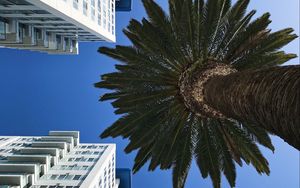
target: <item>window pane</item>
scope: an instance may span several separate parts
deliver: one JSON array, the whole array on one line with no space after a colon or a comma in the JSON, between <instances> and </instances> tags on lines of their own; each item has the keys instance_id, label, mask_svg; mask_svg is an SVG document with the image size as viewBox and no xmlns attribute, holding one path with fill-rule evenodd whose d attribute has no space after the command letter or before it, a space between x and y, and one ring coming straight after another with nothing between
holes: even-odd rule
<instances>
[{"instance_id":1,"label":"window pane","mask_svg":"<svg viewBox=\"0 0 300 188\"><path fill-rule=\"evenodd\" d=\"M81 158L76 158L75 160L76 162L80 161Z\"/></svg>"},{"instance_id":2,"label":"window pane","mask_svg":"<svg viewBox=\"0 0 300 188\"><path fill-rule=\"evenodd\" d=\"M73 176L74 175L66 175L68 176L64 179L68 180L72 180Z\"/></svg>"},{"instance_id":3,"label":"window pane","mask_svg":"<svg viewBox=\"0 0 300 188\"><path fill-rule=\"evenodd\" d=\"M49 178L52 180L55 180L56 179L58 175L53 175Z\"/></svg>"},{"instance_id":4,"label":"window pane","mask_svg":"<svg viewBox=\"0 0 300 188\"><path fill-rule=\"evenodd\" d=\"M87 15L88 5L88 4L87 0L83 0L83 14L86 15Z\"/></svg>"},{"instance_id":5,"label":"window pane","mask_svg":"<svg viewBox=\"0 0 300 188\"><path fill-rule=\"evenodd\" d=\"M78 1L80 0L73 0L73 7L76 9L78 9Z\"/></svg>"},{"instance_id":6,"label":"window pane","mask_svg":"<svg viewBox=\"0 0 300 188\"><path fill-rule=\"evenodd\" d=\"M90 167L87 166L84 166L83 165L82 170L86 170Z\"/></svg>"},{"instance_id":7,"label":"window pane","mask_svg":"<svg viewBox=\"0 0 300 188\"><path fill-rule=\"evenodd\" d=\"M79 170L80 168L80 166L76 166L72 169L75 170Z\"/></svg>"},{"instance_id":8,"label":"window pane","mask_svg":"<svg viewBox=\"0 0 300 188\"><path fill-rule=\"evenodd\" d=\"M79 180L81 176L82 175L75 175L73 179L74 180Z\"/></svg>"},{"instance_id":9,"label":"window pane","mask_svg":"<svg viewBox=\"0 0 300 188\"><path fill-rule=\"evenodd\" d=\"M58 178L58 180L62 180L65 179L66 175L60 175Z\"/></svg>"}]
</instances>

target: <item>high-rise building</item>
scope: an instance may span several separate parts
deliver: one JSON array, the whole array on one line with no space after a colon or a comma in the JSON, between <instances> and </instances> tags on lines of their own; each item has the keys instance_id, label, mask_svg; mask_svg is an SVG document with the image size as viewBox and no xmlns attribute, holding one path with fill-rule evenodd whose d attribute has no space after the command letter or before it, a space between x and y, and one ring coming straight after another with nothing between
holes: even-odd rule
<instances>
[{"instance_id":1,"label":"high-rise building","mask_svg":"<svg viewBox=\"0 0 300 188\"><path fill-rule=\"evenodd\" d=\"M115 144L106 144L80 143L79 136L79 132L75 131L50 131L48 136L28 136L24 137L18 136L0 136L0 187L11 188L119 188L120 179L116 179L115 158L115 154L116 148Z\"/></svg>"},{"instance_id":2,"label":"high-rise building","mask_svg":"<svg viewBox=\"0 0 300 188\"><path fill-rule=\"evenodd\" d=\"M123 12L126 11L126 12L131 11L132 7L132 0L115 0L116 5L116 9L117 13L119 11Z\"/></svg>"},{"instance_id":3,"label":"high-rise building","mask_svg":"<svg viewBox=\"0 0 300 188\"><path fill-rule=\"evenodd\" d=\"M116 171L116 177L120 182L119 187L117 188L131 188L132 182L131 178L132 174L131 170L126 168L117 168Z\"/></svg>"},{"instance_id":4,"label":"high-rise building","mask_svg":"<svg viewBox=\"0 0 300 188\"><path fill-rule=\"evenodd\" d=\"M78 41L102 41L115 42L115 0L0 0L0 45L9 48L27 49L30 50L58 54L79 54Z\"/></svg>"}]
</instances>

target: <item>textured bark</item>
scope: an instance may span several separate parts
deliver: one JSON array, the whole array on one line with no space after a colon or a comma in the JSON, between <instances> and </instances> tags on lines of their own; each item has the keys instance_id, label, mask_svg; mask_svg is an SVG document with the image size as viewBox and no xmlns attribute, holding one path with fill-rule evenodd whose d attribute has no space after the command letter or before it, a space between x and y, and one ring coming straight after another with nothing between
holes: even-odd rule
<instances>
[{"instance_id":1,"label":"textured bark","mask_svg":"<svg viewBox=\"0 0 300 188\"><path fill-rule=\"evenodd\" d=\"M300 66L285 66L283 67L275 67L257 70L249 70L235 73L225 76L219 76L209 79L204 87L204 101L211 106L229 118L233 118L242 122L247 122L255 124L264 128L270 132L280 137L288 143L299 150L300 150Z\"/></svg>"},{"instance_id":2,"label":"textured bark","mask_svg":"<svg viewBox=\"0 0 300 188\"><path fill-rule=\"evenodd\" d=\"M184 72L181 76L179 82L180 93L183 98L184 103L186 107L197 115L204 118L211 117L226 118L223 114L207 105L204 101L204 84L211 78L217 76L223 76L228 75L232 73L237 72L237 70L232 68L232 66L226 64L216 63L211 61L211 62L205 65L200 68L191 67Z\"/></svg>"}]
</instances>

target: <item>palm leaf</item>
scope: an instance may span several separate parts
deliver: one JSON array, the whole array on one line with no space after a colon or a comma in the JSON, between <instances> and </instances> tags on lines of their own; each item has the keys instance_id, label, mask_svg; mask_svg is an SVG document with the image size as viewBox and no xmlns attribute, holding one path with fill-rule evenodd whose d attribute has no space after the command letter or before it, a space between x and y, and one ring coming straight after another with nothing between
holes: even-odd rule
<instances>
[{"instance_id":1,"label":"palm leaf","mask_svg":"<svg viewBox=\"0 0 300 188\"><path fill-rule=\"evenodd\" d=\"M173 187L179 188L183 188L186 180L191 163L193 151L193 145L191 140L192 138L192 128L194 121L195 116L193 114L189 119L189 123L180 134L181 134L179 138L178 149L173 170Z\"/></svg>"},{"instance_id":2,"label":"palm leaf","mask_svg":"<svg viewBox=\"0 0 300 188\"><path fill-rule=\"evenodd\" d=\"M149 161L148 171L154 170L158 167L162 169L173 169L173 187L184 187L192 160L194 156L203 178L210 177L215 188L221 187L221 177L223 173L230 186L235 188L236 172L235 164L242 166L244 162L255 167L258 173L270 174L268 163L259 149L258 144L262 145L274 151L274 147L267 132L258 126L244 122L240 123L236 120L226 120L213 117L205 117L197 115L187 104L181 91L181 80L184 74L194 74L188 70L206 67L208 62L212 60L231 65L239 71L254 68L277 66L297 56L278 50L297 37L290 28L272 32L268 28L270 22L270 14L266 13L253 20L256 10L246 11L250 0L237 0L232 6L230 0L169 0L169 13L165 12L154 0L142 0L148 16L140 21L132 19L127 28L122 30L132 44L128 46L122 46L118 45L114 48L101 47L98 51L118 61L115 72L102 75L95 87L114 90L100 97L100 101L111 100L116 114L122 114L120 118L102 133L101 137L114 137L121 136L129 139L129 143L125 149L127 153L138 150L133 168L134 174Z\"/></svg>"}]
</instances>

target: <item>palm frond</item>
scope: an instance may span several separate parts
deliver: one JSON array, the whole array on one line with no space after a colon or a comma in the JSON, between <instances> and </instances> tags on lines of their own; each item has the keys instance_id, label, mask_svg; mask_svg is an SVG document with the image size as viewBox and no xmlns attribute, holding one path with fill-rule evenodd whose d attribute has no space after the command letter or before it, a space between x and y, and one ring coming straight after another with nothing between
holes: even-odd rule
<instances>
[{"instance_id":1,"label":"palm frond","mask_svg":"<svg viewBox=\"0 0 300 188\"><path fill-rule=\"evenodd\" d=\"M152 143L145 146L140 148L135 158L133 169L132 169L134 174L139 171L142 166L144 166L146 162L150 159L151 155L151 151L153 146L152 147Z\"/></svg>"},{"instance_id":2,"label":"palm frond","mask_svg":"<svg viewBox=\"0 0 300 188\"><path fill-rule=\"evenodd\" d=\"M214 188L220 188L221 184L221 174L220 165L219 154L216 145L215 135L212 134L210 128L210 122L206 121L201 121L198 123L199 135L199 139L195 149L196 162L201 172L203 178L210 176L212 180Z\"/></svg>"},{"instance_id":3,"label":"palm frond","mask_svg":"<svg viewBox=\"0 0 300 188\"><path fill-rule=\"evenodd\" d=\"M192 139L193 130L192 129L194 121L195 115L191 115L189 118L187 126L183 128L178 139L178 141L179 139L177 152L175 160L173 167L173 187L179 188L183 188L186 180L191 163L193 154L193 147L194 147L191 139Z\"/></svg>"},{"instance_id":4,"label":"palm frond","mask_svg":"<svg viewBox=\"0 0 300 188\"><path fill-rule=\"evenodd\" d=\"M132 19L127 27L123 31L133 45L127 46L118 45L114 48L100 47L99 52L117 60L119 64L115 65L116 72L101 75L101 79L94 87L113 90L113 91L102 96L99 101L111 100L116 114L121 114L121 117L101 134L101 138L122 136L130 141L125 149L127 153L138 150L133 168L134 174L149 161L148 170L163 169L173 169L173 186L183 188L194 156L203 178L210 177L215 188L221 187L221 175L224 174L230 186L235 188L236 172L236 164L242 167L243 161L254 166L258 173L270 174L268 163L262 154L257 145L262 145L274 151L274 147L267 132L258 126L244 122L240 123L235 120L222 120L212 117L206 118L198 116L186 105L180 90L180 78L190 67L201 67L208 63L208 59L213 59L222 63L230 64L239 71L247 69L279 65L295 57L295 54L286 53L279 50L297 37L290 28L274 32L268 29L270 22L270 14L266 13L253 20L256 10L246 11L250 0L238 0L231 6L231 0L169 0L169 15L153 0L142 0L148 16L140 21Z\"/></svg>"},{"instance_id":5,"label":"palm frond","mask_svg":"<svg viewBox=\"0 0 300 188\"><path fill-rule=\"evenodd\" d=\"M266 130L265 130L260 127L253 124L243 123L241 123L241 127L252 140L257 142L273 151L273 153L275 149L271 141L271 139L269 135Z\"/></svg>"}]
</instances>

